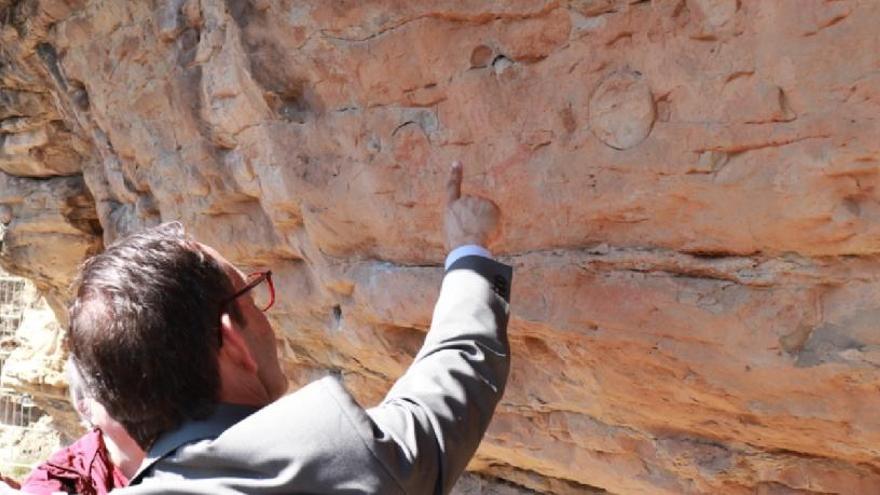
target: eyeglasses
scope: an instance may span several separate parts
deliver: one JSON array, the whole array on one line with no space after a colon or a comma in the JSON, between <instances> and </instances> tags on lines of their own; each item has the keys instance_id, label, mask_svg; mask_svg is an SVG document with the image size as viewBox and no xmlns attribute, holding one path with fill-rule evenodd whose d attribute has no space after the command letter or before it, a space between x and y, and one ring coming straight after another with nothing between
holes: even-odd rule
<instances>
[{"instance_id":1,"label":"eyeglasses","mask_svg":"<svg viewBox=\"0 0 880 495\"><path fill-rule=\"evenodd\" d=\"M233 301L246 293L250 293L257 308L265 312L274 304L275 298L275 290L271 275L272 271L262 271L252 273L246 278L247 282L245 286L227 299L227 303Z\"/></svg>"},{"instance_id":2,"label":"eyeglasses","mask_svg":"<svg viewBox=\"0 0 880 495\"><path fill-rule=\"evenodd\" d=\"M271 271L261 271L252 273L247 276L245 286L234 294L225 300L223 304L224 307L246 293L250 293L257 308L264 312L268 310L274 303L275 299L275 291L271 276ZM222 347L223 341L222 329L218 328L218 348Z\"/></svg>"}]
</instances>

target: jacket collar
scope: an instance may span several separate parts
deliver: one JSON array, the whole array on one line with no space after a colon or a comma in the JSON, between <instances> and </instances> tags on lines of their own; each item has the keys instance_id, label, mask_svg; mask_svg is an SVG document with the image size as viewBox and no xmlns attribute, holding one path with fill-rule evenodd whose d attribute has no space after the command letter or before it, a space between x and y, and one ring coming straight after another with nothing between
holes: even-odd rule
<instances>
[{"instance_id":1,"label":"jacket collar","mask_svg":"<svg viewBox=\"0 0 880 495\"><path fill-rule=\"evenodd\" d=\"M146 453L145 457L138 470L130 481L130 485L139 484L154 464L174 452L182 446L197 441L216 438L230 427L257 411L257 407L223 403L219 403L208 417L203 419L186 421L177 429L161 434Z\"/></svg>"}]
</instances>

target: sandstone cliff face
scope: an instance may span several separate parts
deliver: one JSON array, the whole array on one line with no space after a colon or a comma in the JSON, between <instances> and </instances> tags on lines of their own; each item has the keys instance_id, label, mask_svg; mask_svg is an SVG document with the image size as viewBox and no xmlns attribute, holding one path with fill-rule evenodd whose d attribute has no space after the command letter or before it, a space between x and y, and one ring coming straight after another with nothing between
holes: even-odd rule
<instances>
[{"instance_id":1,"label":"sandstone cliff face","mask_svg":"<svg viewBox=\"0 0 880 495\"><path fill-rule=\"evenodd\" d=\"M334 369L365 402L374 401L403 370L422 340L442 273L441 184L451 159L465 161L467 192L491 195L504 212L504 235L495 252L516 267L510 335L516 355L511 384L471 469L547 493L880 493L880 161L880 3L873 0L513 0L509 1L181 0L0 0L0 219L8 224L2 264L35 280L62 319L67 287L79 261L119 235L163 220L182 219L193 234L244 267L270 266L277 275L280 300L272 312L288 372L297 384Z\"/></svg>"}]
</instances>

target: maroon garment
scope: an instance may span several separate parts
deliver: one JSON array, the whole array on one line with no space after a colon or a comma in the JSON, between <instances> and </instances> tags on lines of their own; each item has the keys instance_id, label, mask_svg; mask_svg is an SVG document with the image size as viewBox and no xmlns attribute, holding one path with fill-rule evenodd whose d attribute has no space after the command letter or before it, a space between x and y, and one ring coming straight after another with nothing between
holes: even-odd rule
<instances>
[{"instance_id":1,"label":"maroon garment","mask_svg":"<svg viewBox=\"0 0 880 495\"><path fill-rule=\"evenodd\" d=\"M69 446L54 453L49 460L35 468L21 486L22 492L40 495L50 495L55 492L63 492L87 495L103 495L109 493L112 489L127 486L128 480L123 473L111 462L100 430L94 429Z\"/></svg>"}]
</instances>

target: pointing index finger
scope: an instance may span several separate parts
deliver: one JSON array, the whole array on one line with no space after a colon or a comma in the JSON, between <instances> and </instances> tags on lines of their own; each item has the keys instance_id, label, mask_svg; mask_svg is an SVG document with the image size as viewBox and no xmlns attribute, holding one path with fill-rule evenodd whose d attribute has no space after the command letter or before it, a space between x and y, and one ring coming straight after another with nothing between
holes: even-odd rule
<instances>
[{"instance_id":1,"label":"pointing index finger","mask_svg":"<svg viewBox=\"0 0 880 495\"><path fill-rule=\"evenodd\" d=\"M463 167L460 161L456 160L452 164L449 177L447 184L447 202L452 203L461 197L461 187L463 175Z\"/></svg>"}]
</instances>

